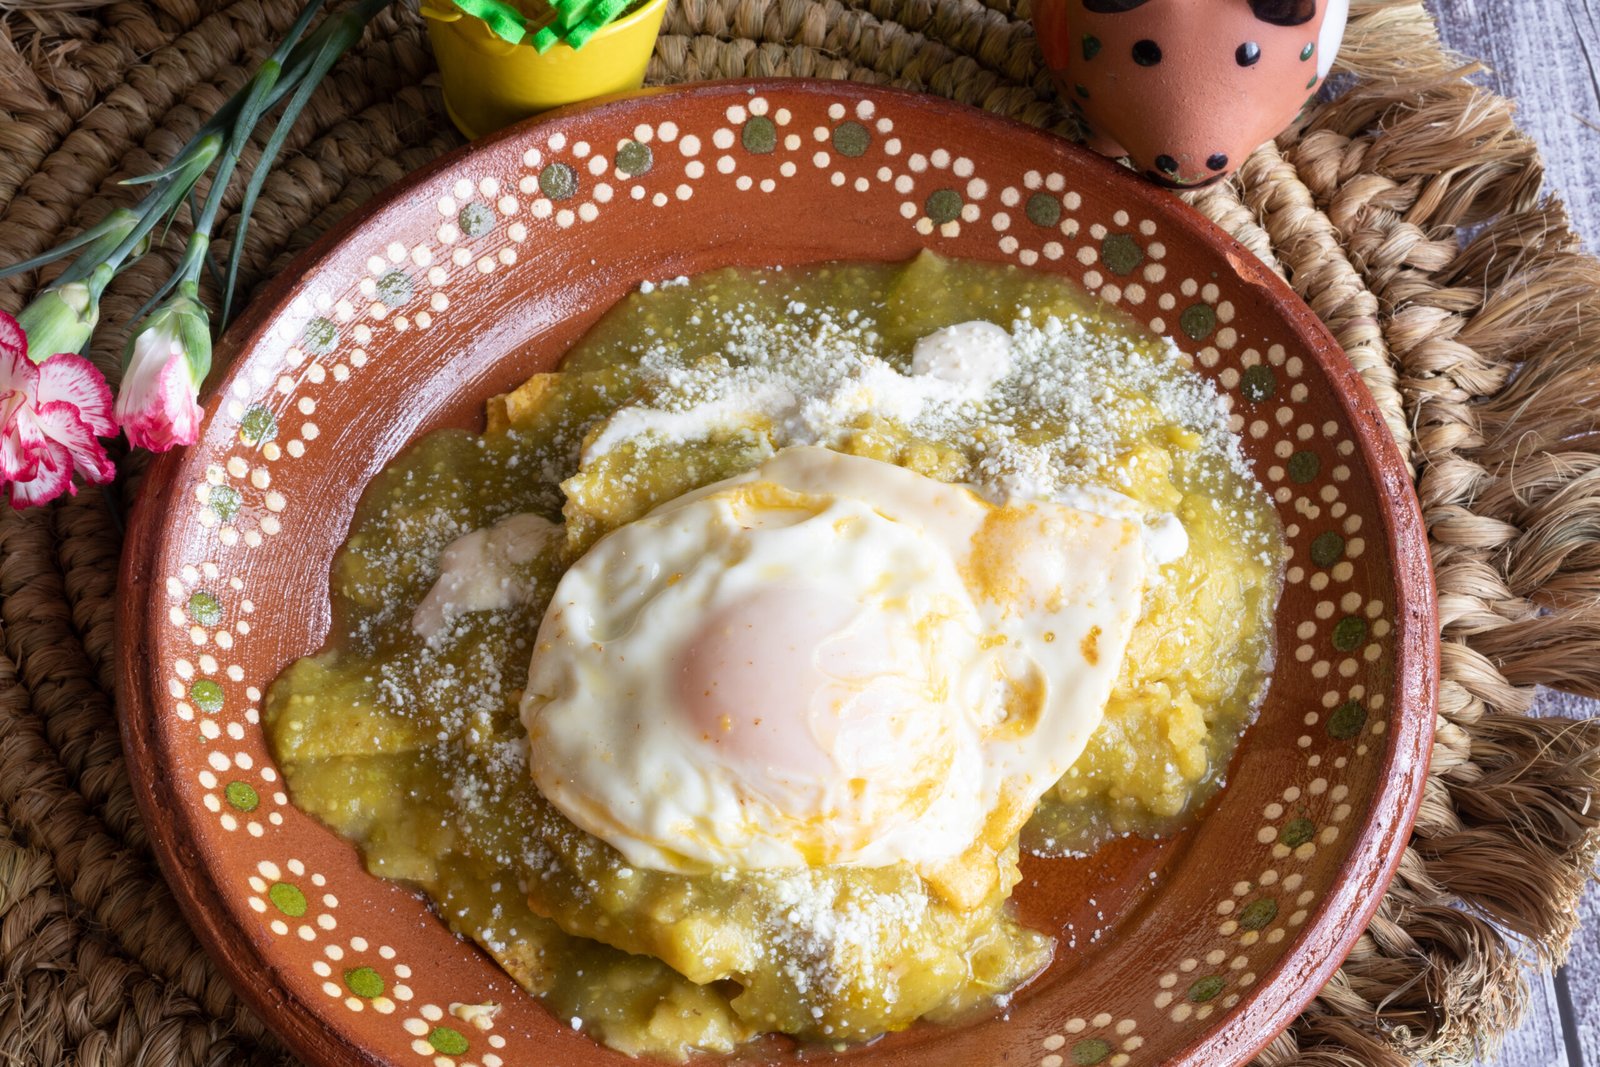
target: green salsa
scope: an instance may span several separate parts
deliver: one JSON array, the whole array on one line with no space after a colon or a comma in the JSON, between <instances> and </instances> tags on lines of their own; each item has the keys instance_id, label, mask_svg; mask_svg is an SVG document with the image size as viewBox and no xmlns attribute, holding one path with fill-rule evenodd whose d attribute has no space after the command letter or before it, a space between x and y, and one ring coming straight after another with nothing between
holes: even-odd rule
<instances>
[{"instance_id":1,"label":"green salsa","mask_svg":"<svg viewBox=\"0 0 1600 1067\"><path fill-rule=\"evenodd\" d=\"M332 571L333 623L327 648L288 667L269 692L264 721L295 803L359 846L372 873L420 887L452 928L480 943L524 987L607 1044L629 1053L681 1057L698 1050L725 1051L766 1031L822 1042L864 1040L922 1019L946 1020L992 1006L1042 970L1054 950L1051 938L1018 925L1006 901L1016 877L1017 843L1000 857L1000 885L975 909L952 908L906 866L686 875L630 868L615 849L575 827L532 787L519 708L535 632L560 574L594 539L685 491L748 470L772 452L774 428L757 417L718 429L692 444L645 436L591 456L584 452L620 408L674 403L668 365L699 372L709 382L760 359L761 323L807 330L823 320L894 367L906 367L915 340L940 327L981 318L1002 325L1070 320L1085 339L1115 338L1119 355L1146 377L1096 379L1094 407L1120 413L1095 435L1077 432L1048 390L932 431L865 411L827 444L945 480L962 482L1009 449L1052 447L1051 460L1082 484L1102 485L1183 520L1189 550L1153 584L1104 722L1082 758L1037 812L1023 843L1044 851L1088 850L1108 833L1170 829L1215 789L1264 686L1282 540L1266 496L1205 432L1183 424L1146 393L1195 378L1177 357L1062 281L1016 268L920 258L908 265L831 264L803 270L721 271L626 297L570 353L561 369L491 402L488 433L436 432L396 459L370 486ZM432 641L412 631L412 615L439 574L439 555L457 537L526 511L564 525L564 536L524 566L529 597L513 607L459 615ZM852 939L821 936L839 914L852 916Z\"/></svg>"}]
</instances>

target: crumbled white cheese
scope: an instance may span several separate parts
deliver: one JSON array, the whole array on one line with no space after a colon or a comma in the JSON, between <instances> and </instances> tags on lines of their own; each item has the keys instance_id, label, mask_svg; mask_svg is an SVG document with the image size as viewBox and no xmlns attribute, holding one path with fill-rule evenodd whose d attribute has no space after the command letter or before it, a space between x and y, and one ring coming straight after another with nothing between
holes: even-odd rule
<instances>
[{"instance_id":1,"label":"crumbled white cheese","mask_svg":"<svg viewBox=\"0 0 1600 1067\"><path fill-rule=\"evenodd\" d=\"M674 345L650 345L640 358L651 401L625 404L597 427L582 450L587 463L628 441L681 446L734 430L751 430L774 450L795 445L837 446L869 416L890 420L912 435L935 441L970 441L973 458L964 480L991 501L1062 500L1095 512L1142 520L1147 557L1156 568L1184 555L1188 538L1177 516L1153 511L1111 490L1087 488L1147 425L1148 415L1121 401L1129 393L1148 398L1164 419L1199 434L1202 448L1248 478L1250 473L1214 388L1196 375L1172 373L1185 359L1170 338L1157 347L1076 315L1013 323L1010 330L979 320L937 329L917 341L904 371L890 361L880 337L848 314L839 316L792 301L788 317L775 320L736 308L718 313L733 340L720 355L685 367Z\"/></svg>"},{"instance_id":2,"label":"crumbled white cheese","mask_svg":"<svg viewBox=\"0 0 1600 1067\"><path fill-rule=\"evenodd\" d=\"M639 291L644 294L648 294L657 290L677 286L683 286L688 284L690 279L686 276L681 275L676 277L658 282L654 282L647 280L640 283Z\"/></svg>"}]
</instances>

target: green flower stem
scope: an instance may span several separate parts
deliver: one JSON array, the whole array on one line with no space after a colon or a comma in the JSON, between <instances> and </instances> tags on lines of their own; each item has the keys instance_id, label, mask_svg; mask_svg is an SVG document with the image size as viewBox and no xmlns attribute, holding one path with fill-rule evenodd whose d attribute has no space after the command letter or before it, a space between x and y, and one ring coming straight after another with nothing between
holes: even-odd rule
<instances>
[{"instance_id":1,"label":"green flower stem","mask_svg":"<svg viewBox=\"0 0 1600 1067\"><path fill-rule=\"evenodd\" d=\"M237 213L238 222L231 246L220 320L224 325L229 318L250 217L270 169L295 122L324 76L360 37L368 23L395 0L362 0L351 7L328 17L291 55L285 66L285 75L277 85L290 95L272 133L265 143Z\"/></svg>"},{"instance_id":2,"label":"green flower stem","mask_svg":"<svg viewBox=\"0 0 1600 1067\"><path fill-rule=\"evenodd\" d=\"M283 84L276 92L269 92L259 110L239 129L250 99L257 91L262 76L259 70L249 83L227 100L210 119L200 127L167 167L152 173L122 181L125 185L148 184L176 175L183 158L201 139L211 134L232 134L242 142L248 138L261 114L280 101L292 86ZM323 0L310 0L266 63L275 63L279 71L304 66L306 55L296 50L311 20L323 5ZM296 76L292 70L290 81Z\"/></svg>"},{"instance_id":3,"label":"green flower stem","mask_svg":"<svg viewBox=\"0 0 1600 1067\"><path fill-rule=\"evenodd\" d=\"M293 59L296 47L310 21L322 5L322 0L310 0L273 54L266 59L248 84L230 99L227 106L208 126L217 125L216 118L224 118L231 131L203 206L196 204L192 186L189 195L190 210L193 221L192 233L179 268L147 301L135 316L136 322L148 314L176 287L185 284L197 292L200 274L206 265L211 233L227 189L245 146L260 120L281 96L306 70L306 58ZM293 60L286 86L283 77L285 60Z\"/></svg>"},{"instance_id":4,"label":"green flower stem","mask_svg":"<svg viewBox=\"0 0 1600 1067\"><path fill-rule=\"evenodd\" d=\"M120 268L127 257L163 219L175 212L199 178L208 170L221 152L223 145L221 135L213 133L201 138L180 159L182 163L174 175L160 183L145 201L143 214L138 223L101 262L110 265L113 271ZM86 262L87 256L80 256L64 274L64 278L81 270L86 274L98 267L98 263Z\"/></svg>"},{"instance_id":5,"label":"green flower stem","mask_svg":"<svg viewBox=\"0 0 1600 1067\"><path fill-rule=\"evenodd\" d=\"M235 124L212 181L204 207L195 220L195 229L209 232L218 212L228 183L238 163L245 144L268 106L268 100L282 73L281 63L275 59L269 59L263 63L247 88L239 119Z\"/></svg>"},{"instance_id":6,"label":"green flower stem","mask_svg":"<svg viewBox=\"0 0 1600 1067\"><path fill-rule=\"evenodd\" d=\"M150 297L133 318L143 320L179 283L190 283L197 289L199 278L206 265L211 233L229 183L238 164L245 144L270 103L270 98L282 72L281 61L275 56L265 61L241 94L232 98L240 104L227 144L223 149L203 205L196 204L193 184L187 194L192 222L192 230L179 268ZM319 4L314 2L301 14L302 23ZM288 45L280 45L280 52Z\"/></svg>"}]
</instances>

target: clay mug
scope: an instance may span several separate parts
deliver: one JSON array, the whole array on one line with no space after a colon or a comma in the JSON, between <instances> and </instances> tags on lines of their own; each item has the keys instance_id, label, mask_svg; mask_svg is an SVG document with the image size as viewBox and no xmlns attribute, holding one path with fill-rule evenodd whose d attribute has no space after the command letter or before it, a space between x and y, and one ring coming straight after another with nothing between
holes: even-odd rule
<instances>
[{"instance_id":1,"label":"clay mug","mask_svg":"<svg viewBox=\"0 0 1600 1067\"><path fill-rule=\"evenodd\" d=\"M1162 186L1181 189L1203 186L1224 178L1254 149L1284 129L1310 100L1330 70L1344 31L1350 0L1034 0L1034 21L1043 54L1065 101L1091 129L1090 147L1112 157L1129 156L1138 170Z\"/></svg>"}]
</instances>

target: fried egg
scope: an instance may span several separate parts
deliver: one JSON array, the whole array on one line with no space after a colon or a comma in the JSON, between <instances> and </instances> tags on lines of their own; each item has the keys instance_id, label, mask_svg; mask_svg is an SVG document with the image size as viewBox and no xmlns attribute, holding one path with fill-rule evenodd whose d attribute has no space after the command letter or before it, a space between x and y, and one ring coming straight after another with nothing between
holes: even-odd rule
<instances>
[{"instance_id":1,"label":"fried egg","mask_svg":"<svg viewBox=\"0 0 1600 1067\"><path fill-rule=\"evenodd\" d=\"M1147 567L1140 521L1049 501L999 504L891 464L810 446L782 450L755 470L680 497L599 540L562 578L538 632L521 709L535 785L566 816L641 868L682 872L912 864L944 898L970 908L992 892L1001 875L998 858L1042 796L1079 757L1102 714L1139 611Z\"/></svg>"}]
</instances>

